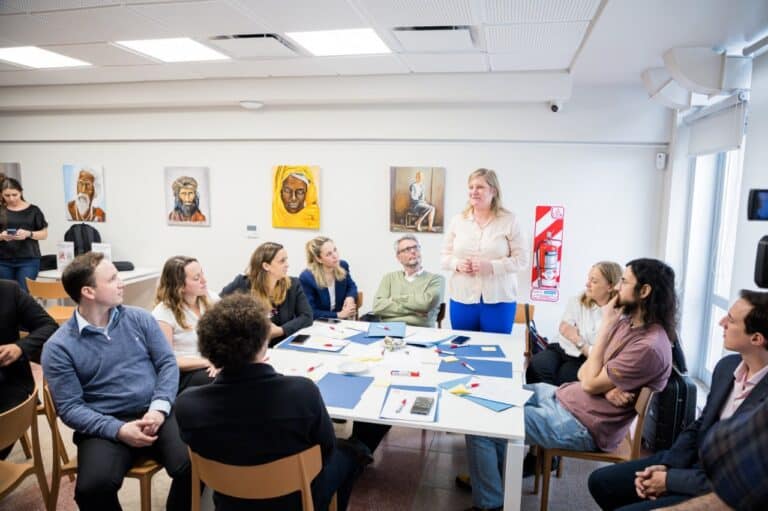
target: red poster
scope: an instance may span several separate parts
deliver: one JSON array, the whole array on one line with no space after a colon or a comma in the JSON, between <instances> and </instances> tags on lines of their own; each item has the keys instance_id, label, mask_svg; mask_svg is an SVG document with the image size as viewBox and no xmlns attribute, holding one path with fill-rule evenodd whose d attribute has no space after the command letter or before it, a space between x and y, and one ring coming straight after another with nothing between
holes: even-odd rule
<instances>
[{"instance_id":1,"label":"red poster","mask_svg":"<svg viewBox=\"0 0 768 511\"><path fill-rule=\"evenodd\" d=\"M564 213L564 206L544 206L540 205L536 207L532 259L531 289L530 296L533 301L557 302L559 298L560 275L563 239Z\"/></svg>"}]
</instances>

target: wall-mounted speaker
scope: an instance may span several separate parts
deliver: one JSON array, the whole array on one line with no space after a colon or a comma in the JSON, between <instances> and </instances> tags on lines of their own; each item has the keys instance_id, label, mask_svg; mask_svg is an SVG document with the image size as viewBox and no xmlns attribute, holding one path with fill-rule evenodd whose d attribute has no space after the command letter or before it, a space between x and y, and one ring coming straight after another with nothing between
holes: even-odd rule
<instances>
[{"instance_id":1,"label":"wall-mounted speaker","mask_svg":"<svg viewBox=\"0 0 768 511\"><path fill-rule=\"evenodd\" d=\"M758 244L757 254L756 258L754 279L756 285L760 288L768 288L768 235L762 237Z\"/></svg>"}]
</instances>

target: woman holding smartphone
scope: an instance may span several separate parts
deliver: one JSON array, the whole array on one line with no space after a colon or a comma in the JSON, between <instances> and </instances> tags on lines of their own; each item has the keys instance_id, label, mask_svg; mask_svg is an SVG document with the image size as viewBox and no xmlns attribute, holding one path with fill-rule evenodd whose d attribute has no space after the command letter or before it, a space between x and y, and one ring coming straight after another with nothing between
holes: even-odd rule
<instances>
[{"instance_id":1,"label":"woman holding smartphone","mask_svg":"<svg viewBox=\"0 0 768 511\"><path fill-rule=\"evenodd\" d=\"M39 241L47 238L47 228L48 224L41 210L36 206L27 202L24 198L22 185L15 179L11 178L5 178L0 185L0 193L2 197L2 204L0 208L0 279L15 280L23 291L28 292L25 278L35 280L39 272L40 264L40 255Z\"/></svg>"}]
</instances>

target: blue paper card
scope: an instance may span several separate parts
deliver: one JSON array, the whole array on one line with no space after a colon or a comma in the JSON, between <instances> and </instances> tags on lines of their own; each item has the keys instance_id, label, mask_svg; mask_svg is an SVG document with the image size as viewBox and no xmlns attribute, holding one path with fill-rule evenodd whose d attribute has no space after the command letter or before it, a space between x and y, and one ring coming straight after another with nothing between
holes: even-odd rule
<instances>
[{"instance_id":1,"label":"blue paper card","mask_svg":"<svg viewBox=\"0 0 768 511\"><path fill-rule=\"evenodd\" d=\"M404 322L381 322L377 323L370 323L367 335L370 337L383 337L387 336L392 337L405 337L406 325Z\"/></svg>"},{"instance_id":2,"label":"blue paper card","mask_svg":"<svg viewBox=\"0 0 768 511\"><path fill-rule=\"evenodd\" d=\"M359 402L362 395L374 380L374 377L362 376L345 375L334 373L326 373L317 383L326 406L353 409Z\"/></svg>"},{"instance_id":3,"label":"blue paper card","mask_svg":"<svg viewBox=\"0 0 768 511\"><path fill-rule=\"evenodd\" d=\"M471 395L461 395L460 397L471 401L496 412L500 412L510 408L513 406L512 404L499 402L476 397ZM444 382L438 385L443 389L448 390L460 384L466 384L473 378L470 376L468 377L464 377Z\"/></svg>"},{"instance_id":4,"label":"blue paper card","mask_svg":"<svg viewBox=\"0 0 768 511\"><path fill-rule=\"evenodd\" d=\"M356 343L365 345L369 345L379 341L381 341L382 337L369 337L367 332L362 332L350 337L346 338L346 340Z\"/></svg>"},{"instance_id":5,"label":"blue paper card","mask_svg":"<svg viewBox=\"0 0 768 511\"><path fill-rule=\"evenodd\" d=\"M500 345L462 345L456 348L451 348L447 342L445 345L438 346L438 348L453 352L454 352L456 356L463 357L474 357L497 358L505 358L505 354ZM489 348L496 348L492 351L487 351ZM486 351L482 349L486 347Z\"/></svg>"},{"instance_id":6,"label":"blue paper card","mask_svg":"<svg viewBox=\"0 0 768 511\"><path fill-rule=\"evenodd\" d=\"M441 372L463 374L481 376L487 376L511 378L513 377L512 363L507 361L497 361L477 359L460 359L459 361L451 362L441 361L437 371ZM464 362L476 370L473 371L461 363Z\"/></svg>"},{"instance_id":7,"label":"blue paper card","mask_svg":"<svg viewBox=\"0 0 768 511\"><path fill-rule=\"evenodd\" d=\"M412 335L405 339L406 344L415 346L424 347L432 347L444 342L456 336L449 336L445 338L441 339L431 340L420 340L418 333Z\"/></svg>"}]
</instances>

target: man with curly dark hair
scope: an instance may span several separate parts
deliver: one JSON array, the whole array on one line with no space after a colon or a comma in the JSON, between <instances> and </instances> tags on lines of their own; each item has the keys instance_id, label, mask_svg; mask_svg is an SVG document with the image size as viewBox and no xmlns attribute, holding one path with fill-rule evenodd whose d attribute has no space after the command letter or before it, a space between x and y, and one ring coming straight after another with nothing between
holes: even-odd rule
<instances>
[{"instance_id":1,"label":"man with curly dark hair","mask_svg":"<svg viewBox=\"0 0 768 511\"><path fill-rule=\"evenodd\" d=\"M251 295L237 293L224 298L210 309L199 321L197 330L200 353L222 370L211 385L191 388L180 395L175 405L182 438L192 450L206 458L233 465L254 465L267 463L303 451L319 443L322 453L323 469L311 484L315 509L327 509L333 493L337 493L338 509L345 510L354 481L362 469L362 460L371 454L362 444L337 445L331 421L317 386L308 378L280 375L265 361L271 324L265 306ZM298 492L280 498L258 501L247 501L219 494L214 495L217 511L239 509L292 510L301 508L300 496Z\"/></svg>"},{"instance_id":2,"label":"man with curly dark hair","mask_svg":"<svg viewBox=\"0 0 768 511\"><path fill-rule=\"evenodd\" d=\"M618 294L603 307L602 321L593 347L578 373L578 381L556 386L544 383L526 385L534 393L524 407L526 443L547 448L560 448L588 451L611 451L619 445L635 416L634 402L640 389L646 386L657 392L665 387L672 368L672 341L675 337L677 302L674 286L674 272L667 264L654 259L636 259L628 263L617 287ZM506 440L467 435L466 439L473 496L474 509L500 509L503 504L503 475L499 468L504 466Z\"/></svg>"}]
</instances>

